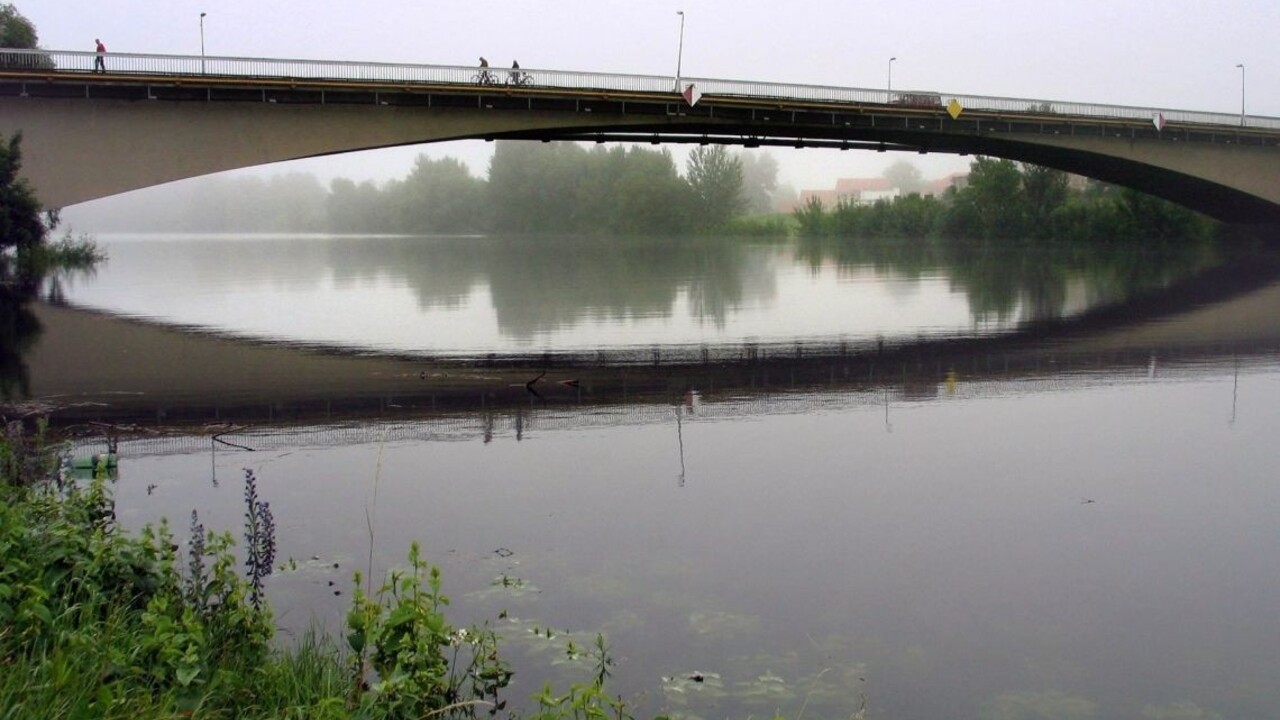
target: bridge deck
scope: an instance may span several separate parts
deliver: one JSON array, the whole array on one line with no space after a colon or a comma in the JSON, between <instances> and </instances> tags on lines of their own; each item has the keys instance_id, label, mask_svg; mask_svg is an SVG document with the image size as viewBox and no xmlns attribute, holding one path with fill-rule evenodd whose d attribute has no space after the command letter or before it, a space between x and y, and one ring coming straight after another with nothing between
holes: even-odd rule
<instances>
[{"instance_id":1,"label":"bridge deck","mask_svg":"<svg viewBox=\"0 0 1280 720\"><path fill-rule=\"evenodd\" d=\"M339 103L411 106L564 110L695 116L725 120L841 127L868 126L882 129L927 130L962 122L978 132L1031 132L1047 134L1153 137L1190 142L1214 142L1280 146L1280 118L1143 107L953 94L914 90L899 91L699 78L591 73L523 68L518 73L529 84L509 84L512 69L487 68L488 83L476 67L335 61L107 53L106 72L94 73L95 52L5 50L0 55L0 96L61 97L293 103ZM702 96L691 108L676 90L693 85ZM776 144L764 134L760 144Z\"/></svg>"}]
</instances>

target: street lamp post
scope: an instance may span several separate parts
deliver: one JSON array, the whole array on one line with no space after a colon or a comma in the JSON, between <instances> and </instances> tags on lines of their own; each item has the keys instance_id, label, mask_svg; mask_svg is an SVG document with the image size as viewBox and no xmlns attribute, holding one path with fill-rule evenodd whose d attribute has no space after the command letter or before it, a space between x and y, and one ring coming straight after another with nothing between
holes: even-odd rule
<instances>
[{"instance_id":1,"label":"street lamp post","mask_svg":"<svg viewBox=\"0 0 1280 720\"><path fill-rule=\"evenodd\" d=\"M680 25L678 51L676 78L676 89L680 92L680 81L682 69L682 63L683 41L685 22L685 12L681 10L676 12L680 17Z\"/></svg>"},{"instance_id":2,"label":"street lamp post","mask_svg":"<svg viewBox=\"0 0 1280 720\"><path fill-rule=\"evenodd\" d=\"M205 18L207 13L202 11L199 16L200 37L201 57L201 71L203 75L205 72L205 52L204 31L203 27Z\"/></svg>"},{"instance_id":3,"label":"street lamp post","mask_svg":"<svg viewBox=\"0 0 1280 720\"><path fill-rule=\"evenodd\" d=\"M1237 64L1237 68L1241 69L1241 111L1240 115L1241 119L1240 122L1243 127L1245 124L1245 64Z\"/></svg>"},{"instance_id":4,"label":"street lamp post","mask_svg":"<svg viewBox=\"0 0 1280 720\"><path fill-rule=\"evenodd\" d=\"M892 72L893 62L896 61L896 56L890 58L888 62L888 75L887 82L888 100L892 102Z\"/></svg>"}]
</instances>

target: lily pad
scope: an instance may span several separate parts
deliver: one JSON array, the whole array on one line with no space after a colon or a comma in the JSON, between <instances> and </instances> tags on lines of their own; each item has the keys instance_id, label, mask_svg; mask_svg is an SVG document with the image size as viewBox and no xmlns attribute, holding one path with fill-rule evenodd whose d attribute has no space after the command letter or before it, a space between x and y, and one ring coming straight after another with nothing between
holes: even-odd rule
<instances>
[{"instance_id":1,"label":"lily pad","mask_svg":"<svg viewBox=\"0 0 1280 720\"><path fill-rule=\"evenodd\" d=\"M766 672L752 680L735 683L733 696L745 704L758 705L776 705L780 703L795 700L797 696L795 691L782 677Z\"/></svg>"},{"instance_id":2,"label":"lily pad","mask_svg":"<svg viewBox=\"0 0 1280 720\"><path fill-rule=\"evenodd\" d=\"M596 666L597 658L591 651L594 647L596 636L594 632L564 630L551 627L533 620L509 616L494 625L494 629L501 639L504 648L520 648L530 657L538 660L538 665L543 667L572 668L569 677L579 678L587 676Z\"/></svg>"},{"instance_id":3,"label":"lily pad","mask_svg":"<svg viewBox=\"0 0 1280 720\"><path fill-rule=\"evenodd\" d=\"M1215 711L1207 710L1192 702L1180 702L1167 705L1145 705L1142 716L1144 720L1222 720L1223 716Z\"/></svg>"},{"instance_id":4,"label":"lily pad","mask_svg":"<svg viewBox=\"0 0 1280 720\"><path fill-rule=\"evenodd\" d=\"M524 599L538 594L542 591L535 585L518 577L507 574L503 574L495 577L487 588L470 592L465 595L468 599L477 602L493 600Z\"/></svg>"},{"instance_id":5,"label":"lily pad","mask_svg":"<svg viewBox=\"0 0 1280 720\"><path fill-rule=\"evenodd\" d=\"M668 702L682 707L690 704L722 699L728 696L722 676L718 673L694 670L662 678L662 692Z\"/></svg>"},{"instance_id":6,"label":"lily pad","mask_svg":"<svg viewBox=\"0 0 1280 720\"><path fill-rule=\"evenodd\" d=\"M979 716L983 720L1039 720L1050 717L1054 720L1092 720L1097 717L1097 704L1087 699L1070 695L1057 691L1049 692L1013 692L1001 694L984 704Z\"/></svg>"},{"instance_id":7,"label":"lily pad","mask_svg":"<svg viewBox=\"0 0 1280 720\"><path fill-rule=\"evenodd\" d=\"M761 621L759 616L733 613L722 611L701 611L691 613L689 617L690 630L699 638L722 641L757 635L761 632Z\"/></svg>"}]
</instances>

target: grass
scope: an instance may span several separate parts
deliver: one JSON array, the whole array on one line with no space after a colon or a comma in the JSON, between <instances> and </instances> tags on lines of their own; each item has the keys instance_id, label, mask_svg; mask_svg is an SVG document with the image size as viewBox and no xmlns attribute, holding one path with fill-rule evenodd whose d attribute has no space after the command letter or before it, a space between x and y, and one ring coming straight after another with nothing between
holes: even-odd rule
<instances>
[{"instance_id":1,"label":"grass","mask_svg":"<svg viewBox=\"0 0 1280 720\"><path fill-rule=\"evenodd\" d=\"M731 219L721 230L724 234L732 236L759 239L766 239L785 240L791 237L797 232L799 224L790 213L773 213L767 214L740 216Z\"/></svg>"},{"instance_id":2,"label":"grass","mask_svg":"<svg viewBox=\"0 0 1280 720\"><path fill-rule=\"evenodd\" d=\"M7 655L0 679L0 719L50 718L255 718L342 719L355 717L347 702L348 683L340 651L330 638L309 634L296 647L271 654L262 664L251 667L229 665L219 669L223 679L194 696L185 694L179 689L132 682L127 677L144 655L138 647L125 647L104 627L79 629L105 641L96 645L79 644L23 654Z\"/></svg>"}]
</instances>

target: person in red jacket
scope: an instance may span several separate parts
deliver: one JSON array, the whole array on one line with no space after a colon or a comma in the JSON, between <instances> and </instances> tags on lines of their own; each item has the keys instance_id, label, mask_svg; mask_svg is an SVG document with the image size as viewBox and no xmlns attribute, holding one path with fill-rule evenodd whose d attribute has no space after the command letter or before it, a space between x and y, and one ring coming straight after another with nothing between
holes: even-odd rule
<instances>
[{"instance_id":1,"label":"person in red jacket","mask_svg":"<svg viewBox=\"0 0 1280 720\"><path fill-rule=\"evenodd\" d=\"M100 39L95 39L97 55L94 62L94 72L105 72L105 60L104 58L106 50L105 46Z\"/></svg>"}]
</instances>

